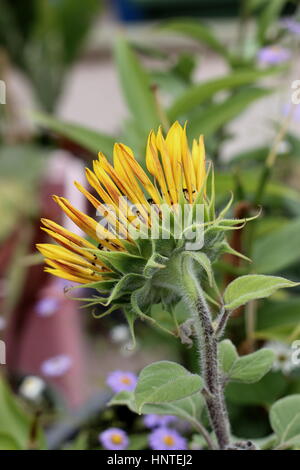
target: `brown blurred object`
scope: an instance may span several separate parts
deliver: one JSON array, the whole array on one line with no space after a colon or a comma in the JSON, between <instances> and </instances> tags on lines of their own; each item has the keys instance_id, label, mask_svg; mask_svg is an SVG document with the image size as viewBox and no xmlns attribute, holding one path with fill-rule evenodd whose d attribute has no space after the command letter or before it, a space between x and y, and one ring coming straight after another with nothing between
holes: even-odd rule
<instances>
[{"instance_id":1,"label":"brown blurred object","mask_svg":"<svg viewBox=\"0 0 300 470\"><path fill-rule=\"evenodd\" d=\"M66 297L63 291L63 285L44 271L44 264L36 264L27 268L25 279L17 299L10 312L3 312L7 319L7 326L5 332L5 339L7 350L7 360L6 369L9 374L33 374L42 376L41 366L45 360L62 354L70 357L72 361L70 369L64 374L59 377L43 377L62 392L66 403L72 407L76 407L86 399L86 384L83 365L83 342L78 309L78 304ZM64 194L63 184L46 181L41 185L40 196L41 216L60 222L61 212L52 199L51 194ZM7 275L8 267L15 249L23 234L23 223L20 223L11 236L2 246L0 250L0 275L2 279ZM59 299L58 307L54 314L46 316L38 315L36 311L36 303L46 296ZM32 231L29 255L36 253L35 244L47 241L48 237L40 228L40 223L39 219L32 222ZM2 309L5 305L2 298Z\"/></svg>"}]
</instances>

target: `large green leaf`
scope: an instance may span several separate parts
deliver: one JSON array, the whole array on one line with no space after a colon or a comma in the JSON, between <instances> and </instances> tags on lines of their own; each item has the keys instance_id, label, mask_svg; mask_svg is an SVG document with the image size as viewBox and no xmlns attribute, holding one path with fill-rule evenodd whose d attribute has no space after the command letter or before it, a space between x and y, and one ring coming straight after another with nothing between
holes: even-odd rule
<instances>
[{"instance_id":1,"label":"large green leaf","mask_svg":"<svg viewBox=\"0 0 300 470\"><path fill-rule=\"evenodd\" d=\"M281 399L274 404L273 405L270 410L270 419L271 425L279 440L279 445L300 445L300 395L291 395Z\"/></svg>"},{"instance_id":2,"label":"large green leaf","mask_svg":"<svg viewBox=\"0 0 300 470\"><path fill-rule=\"evenodd\" d=\"M260 275L250 274L251 275L240 276L229 284L224 292L225 308L229 310L233 310L242 305L243 305L252 300L268 297L278 290L278 289L292 287L299 285L300 284L281 277Z\"/></svg>"},{"instance_id":3,"label":"large green leaf","mask_svg":"<svg viewBox=\"0 0 300 470\"><path fill-rule=\"evenodd\" d=\"M226 99L221 103L216 103L211 105L207 108L194 115L188 128L188 134L191 139L196 138L201 134L205 135L207 137L216 132L221 127L233 119L245 110L253 102L271 93L271 89L255 88L254 87L239 91L232 96Z\"/></svg>"},{"instance_id":4,"label":"large green leaf","mask_svg":"<svg viewBox=\"0 0 300 470\"><path fill-rule=\"evenodd\" d=\"M232 366L229 372L229 377L231 381L236 381L248 384L258 382L271 368L275 358L273 351L264 348L251 354L238 358Z\"/></svg>"},{"instance_id":5,"label":"large green leaf","mask_svg":"<svg viewBox=\"0 0 300 470\"><path fill-rule=\"evenodd\" d=\"M137 410L140 414L145 404L161 404L173 402L200 392L203 386L203 382L200 376L189 372L182 366L173 362L165 361L154 363L144 368L140 374L138 383L135 390L135 401Z\"/></svg>"},{"instance_id":6,"label":"large green leaf","mask_svg":"<svg viewBox=\"0 0 300 470\"><path fill-rule=\"evenodd\" d=\"M222 341L219 346L219 359L221 367L227 380L245 383L253 383L259 381L271 369L274 359L274 353L267 349L261 349L251 354L239 357L235 347L231 341L227 339Z\"/></svg>"},{"instance_id":7,"label":"large green leaf","mask_svg":"<svg viewBox=\"0 0 300 470\"><path fill-rule=\"evenodd\" d=\"M299 325L300 319L300 298L295 296L292 298L288 299L274 302L270 301L264 303L258 310L256 325L257 331L283 326L288 326L293 327Z\"/></svg>"},{"instance_id":8,"label":"large green leaf","mask_svg":"<svg viewBox=\"0 0 300 470\"><path fill-rule=\"evenodd\" d=\"M49 130L52 131L60 136L62 136L86 150L96 155L101 151L108 156L112 155L113 146L116 139L113 137L77 124L61 120L57 118L54 118L48 115L39 113L35 113L33 117L36 123Z\"/></svg>"},{"instance_id":9,"label":"large green leaf","mask_svg":"<svg viewBox=\"0 0 300 470\"><path fill-rule=\"evenodd\" d=\"M255 241L255 243L252 257L255 271L259 272L272 273L277 272L297 262L300 258L300 245L299 241L300 225L300 219L297 219L291 222L286 223L280 228L274 231L270 234Z\"/></svg>"},{"instance_id":10,"label":"large green leaf","mask_svg":"<svg viewBox=\"0 0 300 470\"><path fill-rule=\"evenodd\" d=\"M156 404L147 404L143 406L141 412L145 414L173 415L190 422L193 422L200 419L204 406L204 397L199 393L170 403ZM124 405L128 407L132 412L137 412L135 405L134 392L123 391L116 394L108 404L111 406L115 405L119 406Z\"/></svg>"},{"instance_id":11,"label":"large green leaf","mask_svg":"<svg viewBox=\"0 0 300 470\"><path fill-rule=\"evenodd\" d=\"M129 109L135 121L136 127L146 134L153 128L157 127L160 121L154 95L151 89L151 85L149 77L129 45L125 39L120 36L117 40L115 46L115 57L123 93Z\"/></svg>"},{"instance_id":12,"label":"large green leaf","mask_svg":"<svg viewBox=\"0 0 300 470\"><path fill-rule=\"evenodd\" d=\"M240 71L229 74L223 77L214 79L194 85L185 92L176 100L172 104L168 111L168 115L170 122L172 122L189 112L196 107L213 97L218 92L224 90L230 90L245 85L254 83L255 81L264 76L277 72L279 68L272 68L268 69L262 70L251 69L253 70Z\"/></svg>"}]
</instances>

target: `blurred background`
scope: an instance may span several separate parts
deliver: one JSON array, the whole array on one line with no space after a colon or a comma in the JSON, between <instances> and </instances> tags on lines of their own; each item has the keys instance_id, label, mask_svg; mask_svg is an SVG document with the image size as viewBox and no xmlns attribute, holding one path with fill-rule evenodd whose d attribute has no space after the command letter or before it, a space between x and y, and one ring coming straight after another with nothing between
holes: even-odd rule
<instances>
[{"instance_id":1,"label":"blurred background","mask_svg":"<svg viewBox=\"0 0 300 470\"><path fill-rule=\"evenodd\" d=\"M221 289L238 274L250 272L281 275L300 281L300 95L299 91L300 11L298 1L268 0L30 0L0 0L0 309L0 337L5 347L5 359L0 367L2 382L0 392L0 448L22 448L47 446L51 448L93 448L99 446L96 435L110 424L118 425L132 434L131 448L147 448L147 434L141 423L128 410L104 408L111 392L106 383L107 375L116 369L136 373L144 366L160 358L177 360L192 370L197 368L197 352L159 331L137 323L136 347L132 348L132 337L121 311L97 321L96 316L102 312L83 308L66 290L69 283L46 274L34 244L47 241L46 234L40 230L40 217L50 218L79 234L78 229L61 214L51 198L52 193L65 196L79 209L95 214L73 185L74 179L84 184L84 166L90 166L100 149L111 159L114 141L121 141L132 147L138 160L143 164L146 136L161 123L166 130L173 121L188 122L188 139L204 134L208 158L213 160L216 169L217 201L220 207L227 201L231 190L236 198L231 216L246 217L262 206L263 214L253 228L246 227L231 239L232 246L254 260L251 266L230 255L217 264L218 280ZM291 393L300 393L300 373L291 363L291 343L300 338L300 291L295 290L255 304L250 311L240 309L232 319L229 334L242 355L268 343L279 355L272 372L252 387L234 384L227 388L234 435L261 439L270 432L266 411L274 400ZM151 314L173 329L171 316L158 304ZM179 321L184 321L185 312L179 304L177 313ZM79 297L86 297L82 288Z\"/></svg>"}]
</instances>

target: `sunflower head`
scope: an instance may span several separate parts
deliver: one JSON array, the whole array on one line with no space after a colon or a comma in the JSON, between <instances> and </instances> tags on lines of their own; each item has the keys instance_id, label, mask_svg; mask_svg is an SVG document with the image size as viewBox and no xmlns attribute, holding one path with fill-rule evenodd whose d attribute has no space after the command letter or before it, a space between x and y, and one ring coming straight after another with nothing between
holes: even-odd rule
<instances>
[{"instance_id":1,"label":"sunflower head","mask_svg":"<svg viewBox=\"0 0 300 470\"><path fill-rule=\"evenodd\" d=\"M92 217L77 210L66 198L54 196L55 201L72 221L85 233L86 237L75 235L53 221L42 219L43 229L57 244L40 244L36 246L45 257L47 272L94 289L97 293L89 300L91 305L99 303L107 307L107 313L121 306L132 321L137 315L151 320L151 305L162 302L169 310L181 297L181 276L183 259L189 257L195 265L197 273L203 280L211 282L210 264L223 252L232 252L225 239L225 232L241 225L241 221L223 218L230 206L232 198L224 209L216 216L214 181L212 168L206 166L203 137L193 141L191 149L188 144L185 128L177 122L172 125L165 138L160 128L157 133L150 132L146 148L146 171L136 160L131 149L123 144L115 144L112 165L101 152L93 164L93 171L87 168L86 175L91 191L75 181L76 188L89 200L97 216ZM210 180L210 195L207 190L208 176Z\"/></svg>"}]
</instances>

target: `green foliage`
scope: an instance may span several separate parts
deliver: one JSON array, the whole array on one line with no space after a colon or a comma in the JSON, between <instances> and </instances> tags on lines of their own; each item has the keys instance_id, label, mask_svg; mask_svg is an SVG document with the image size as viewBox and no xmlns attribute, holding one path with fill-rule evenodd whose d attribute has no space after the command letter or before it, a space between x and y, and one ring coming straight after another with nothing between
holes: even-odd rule
<instances>
[{"instance_id":1,"label":"green foliage","mask_svg":"<svg viewBox=\"0 0 300 470\"><path fill-rule=\"evenodd\" d=\"M138 383L135 390L135 402L138 413L141 413L144 405L147 404L160 404L172 402L188 397L196 393L201 391L203 385L201 377L198 375L192 374L183 367L175 363L167 361L162 361L160 362L154 363L144 368L140 374Z\"/></svg>"},{"instance_id":2,"label":"green foliage","mask_svg":"<svg viewBox=\"0 0 300 470\"><path fill-rule=\"evenodd\" d=\"M141 131L146 136L150 129L157 127L160 121L153 91L151 89L151 84L148 75L136 57L129 45L124 38L120 37L116 40L115 51L115 56L120 80L124 96L135 123L135 127Z\"/></svg>"},{"instance_id":3,"label":"green foliage","mask_svg":"<svg viewBox=\"0 0 300 470\"><path fill-rule=\"evenodd\" d=\"M275 358L274 353L267 349L261 349L251 354L240 357L238 355L235 347L230 340L225 340L220 343L219 358L221 367L224 373L224 375L227 381L231 381L245 383L249 384L250 383L258 382L271 368Z\"/></svg>"},{"instance_id":4,"label":"green foliage","mask_svg":"<svg viewBox=\"0 0 300 470\"><path fill-rule=\"evenodd\" d=\"M43 435L38 425L35 435L34 440L32 442L31 431L32 427L34 424L34 418L27 415L22 409L5 382L1 378L0 383L0 449L11 450L25 450L33 447L37 449L41 449L45 446Z\"/></svg>"},{"instance_id":5,"label":"green foliage","mask_svg":"<svg viewBox=\"0 0 300 470\"><path fill-rule=\"evenodd\" d=\"M289 395L291 396L285 397L273 404L270 410L270 419L271 425L279 440L278 447L281 448L291 448L294 446L300 446L300 395Z\"/></svg>"},{"instance_id":6,"label":"green foliage","mask_svg":"<svg viewBox=\"0 0 300 470\"><path fill-rule=\"evenodd\" d=\"M214 96L218 92L225 90L231 90L242 86L251 84L258 79L268 75L273 74L278 72L278 68L272 68L268 69L262 70L251 69L253 70L240 71L234 72L223 77L212 79L206 82L193 85L176 100L172 104L168 111L168 116L171 123L192 110L196 107L206 102Z\"/></svg>"},{"instance_id":7,"label":"green foliage","mask_svg":"<svg viewBox=\"0 0 300 470\"><path fill-rule=\"evenodd\" d=\"M144 404L141 411L143 414L147 414L170 415L175 416L193 424L200 418L204 408L204 397L199 393L194 394L194 395L175 401L169 403L151 404ZM114 396L108 404L108 406L118 406L125 405L132 411L136 413L138 412L135 402L135 397L134 392L120 392Z\"/></svg>"},{"instance_id":8,"label":"green foliage","mask_svg":"<svg viewBox=\"0 0 300 470\"><path fill-rule=\"evenodd\" d=\"M33 117L37 124L74 143L83 149L93 154L94 159L100 150L108 157L112 155L113 146L116 139L113 137L77 124L67 122L42 113L36 113Z\"/></svg>"},{"instance_id":9,"label":"green foliage","mask_svg":"<svg viewBox=\"0 0 300 470\"><path fill-rule=\"evenodd\" d=\"M211 49L220 54L224 57L230 61L230 54L227 47L215 36L209 27L201 23L197 20L189 19L177 19L169 21L163 23L159 26L162 31L178 33L191 38L201 43L207 44Z\"/></svg>"},{"instance_id":10,"label":"green foliage","mask_svg":"<svg viewBox=\"0 0 300 470\"><path fill-rule=\"evenodd\" d=\"M257 273L276 273L298 262L300 258L300 246L299 242L300 220L296 219L284 224L276 230L273 231L269 234L256 240L254 247L253 256L254 268Z\"/></svg>"},{"instance_id":11,"label":"green foliage","mask_svg":"<svg viewBox=\"0 0 300 470\"><path fill-rule=\"evenodd\" d=\"M100 5L98 0L88 0L84 3L79 0L62 0L58 2L47 0L29 0L26 4L26 12L19 0L16 5L8 0L2 0L0 10L0 44L5 47L9 55L25 73L32 84L38 99L43 108L49 111L53 110L62 88L67 69L78 56L81 48L86 38L95 15L99 11Z\"/></svg>"},{"instance_id":12,"label":"green foliage","mask_svg":"<svg viewBox=\"0 0 300 470\"><path fill-rule=\"evenodd\" d=\"M236 279L229 284L224 292L225 308L229 310L233 310L246 303L252 300L268 297L279 289L284 288L297 286L299 284L280 277L250 274L252 275L248 275L242 276Z\"/></svg>"}]
</instances>

